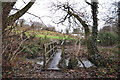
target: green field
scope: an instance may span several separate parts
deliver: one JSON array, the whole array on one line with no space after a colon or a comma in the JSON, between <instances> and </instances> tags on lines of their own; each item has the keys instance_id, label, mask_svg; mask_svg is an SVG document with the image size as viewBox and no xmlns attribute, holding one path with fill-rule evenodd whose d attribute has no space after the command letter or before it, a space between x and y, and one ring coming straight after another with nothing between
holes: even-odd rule
<instances>
[{"instance_id":1,"label":"green field","mask_svg":"<svg viewBox=\"0 0 120 80\"><path fill-rule=\"evenodd\" d=\"M27 31L27 28L18 28L14 29L14 33L15 31L18 35L19 34L25 31L25 35L29 37L29 36L33 36L38 37L45 38L45 37L53 39L65 39L70 40L77 39L75 36L63 34L62 33L50 31L42 30L28 29Z\"/></svg>"}]
</instances>

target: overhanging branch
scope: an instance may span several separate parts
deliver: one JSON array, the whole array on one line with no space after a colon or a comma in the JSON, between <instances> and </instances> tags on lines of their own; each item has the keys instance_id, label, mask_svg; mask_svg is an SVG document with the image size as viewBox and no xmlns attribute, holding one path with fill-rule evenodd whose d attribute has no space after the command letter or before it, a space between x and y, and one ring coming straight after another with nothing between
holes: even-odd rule
<instances>
[{"instance_id":1,"label":"overhanging branch","mask_svg":"<svg viewBox=\"0 0 120 80\"><path fill-rule=\"evenodd\" d=\"M90 32L88 25L85 23L86 22L82 20L77 14L73 13L70 11L69 10L68 14L73 16L81 23L85 30L86 35L87 33L91 33Z\"/></svg>"},{"instance_id":2,"label":"overhanging branch","mask_svg":"<svg viewBox=\"0 0 120 80\"><path fill-rule=\"evenodd\" d=\"M38 16L32 13L28 12L25 12L33 16L38 18L38 20L39 18L43 25L44 24L46 27L47 25L42 21L41 17ZM20 9L14 8L12 9L17 10L18 10Z\"/></svg>"},{"instance_id":3,"label":"overhanging branch","mask_svg":"<svg viewBox=\"0 0 120 80\"><path fill-rule=\"evenodd\" d=\"M24 15L29 9L34 4L35 0L34 1L32 0L23 8L14 14L8 17L8 22L9 24L15 21L20 18L22 15ZM33 2L32 2L33 1Z\"/></svg>"},{"instance_id":4,"label":"overhanging branch","mask_svg":"<svg viewBox=\"0 0 120 80\"><path fill-rule=\"evenodd\" d=\"M87 4L92 6L93 5L86 0L85 1Z\"/></svg>"}]
</instances>

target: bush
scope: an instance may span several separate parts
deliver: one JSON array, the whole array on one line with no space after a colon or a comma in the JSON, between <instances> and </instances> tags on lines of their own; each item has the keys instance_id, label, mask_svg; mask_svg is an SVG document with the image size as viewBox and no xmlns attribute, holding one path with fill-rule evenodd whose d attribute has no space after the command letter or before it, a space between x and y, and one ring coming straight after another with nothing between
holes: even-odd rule
<instances>
[{"instance_id":1,"label":"bush","mask_svg":"<svg viewBox=\"0 0 120 80\"><path fill-rule=\"evenodd\" d=\"M75 58L70 58L69 61L68 65L68 69L75 69L76 68L78 64L78 60Z\"/></svg>"},{"instance_id":2,"label":"bush","mask_svg":"<svg viewBox=\"0 0 120 80\"><path fill-rule=\"evenodd\" d=\"M103 33L99 33L98 38L99 42L97 43L102 46L112 46L116 44L117 44L118 40L118 35L116 33L110 32L101 32Z\"/></svg>"},{"instance_id":3,"label":"bush","mask_svg":"<svg viewBox=\"0 0 120 80\"><path fill-rule=\"evenodd\" d=\"M40 48L39 46L32 44L30 45L24 45L22 46L23 50L22 52L26 53L26 57L30 59L31 57L32 59L38 56Z\"/></svg>"},{"instance_id":4,"label":"bush","mask_svg":"<svg viewBox=\"0 0 120 80\"><path fill-rule=\"evenodd\" d=\"M81 45L86 45L86 40L85 39L81 39Z\"/></svg>"}]
</instances>

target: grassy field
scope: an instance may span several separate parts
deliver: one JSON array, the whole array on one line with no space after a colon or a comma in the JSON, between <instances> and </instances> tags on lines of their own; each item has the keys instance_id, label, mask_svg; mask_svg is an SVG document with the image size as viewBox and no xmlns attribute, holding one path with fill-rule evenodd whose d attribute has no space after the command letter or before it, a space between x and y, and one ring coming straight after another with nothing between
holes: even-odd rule
<instances>
[{"instance_id":1,"label":"grassy field","mask_svg":"<svg viewBox=\"0 0 120 80\"><path fill-rule=\"evenodd\" d=\"M50 31L44 30L38 30L27 28L19 28L21 27L14 29L13 31L18 34L19 34L25 31L25 35L29 37L29 36L33 36L38 37L45 38L45 37L53 39L65 39L70 40L77 39L77 37L71 35L67 35L62 33Z\"/></svg>"}]
</instances>

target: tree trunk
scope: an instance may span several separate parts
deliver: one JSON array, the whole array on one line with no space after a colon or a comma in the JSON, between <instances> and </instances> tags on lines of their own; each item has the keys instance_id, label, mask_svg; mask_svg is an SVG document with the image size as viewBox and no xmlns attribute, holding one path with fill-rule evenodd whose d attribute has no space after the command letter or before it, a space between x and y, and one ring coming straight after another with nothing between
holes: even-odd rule
<instances>
[{"instance_id":1,"label":"tree trunk","mask_svg":"<svg viewBox=\"0 0 120 80\"><path fill-rule=\"evenodd\" d=\"M34 1L32 0L26 6L14 14L12 15L9 15L10 14L10 12L13 8L14 5L15 5L16 2L4 2L2 3L2 8L3 8L3 14L2 14L2 30L3 30L3 36L5 33L4 34L5 30L7 28L7 26L12 24L29 10L31 6L34 4L35 0ZM33 2L32 1L33 1Z\"/></svg>"},{"instance_id":2,"label":"tree trunk","mask_svg":"<svg viewBox=\"0 0 120 80\"><path fill-rule=\"evenodd\" d=\"M85 38L88 52L88 56L90 61L97 66L105 66L106 63L104 58L102 58L104 57L100 55L96 44L95 45L94 40L96 40L97 36L96 32L97 33L97 25L95 24L97 24L96 21L96 19L95 22L93 24L95 25L93 29L95 29L96 30L94 33L94 30L92 36L95 36L91 38L91 33L89 27L85 22L85 21L82 20L77 14L73 13L70 11L69 10L68 14L73 16L81 23L84 28L85 32ZM97 18L93 18L95 19ZM93 38L95 39L92 39Z\"/></svg>"},{"instance_id":3,"label":"tree trunk","mask_svg":"<svg viewBox=\"0 0 120 80\"><path fill-rule=\"evenodd\" d=\"M91 8L92 10L93 21L92 32L92 38L96 46L98 44L96 44L98 32L98 20L97 16L98 10L97 11L98 5L98 3L96 2L92 2Z\"/></svg>"},{"instance_id":4,"label":"tree trunk","mask_svg":"<svg viewBox=\"0 0 120 80\"><path fill-rule=\"evenodd\" d=\"M93 20L92 33L91 38L88 34L87 37L87 41L86 39L87 43L87 46L89 55L87 56L89 56L89 60L97 66L106 66L106 64L105 60L102 55L99 54L99 51L97 47L97 42L98 28L98 20L97 16L98 10L97 11L98 5L98 3L96 2L92 2L91 5Z\"/></svg>"},{"instance_id":5,"label":"tree trunk","mask_svg":"<svg viewBox=\"0 0 120 80\"><path fill-rule=\"evenodd\" d=\"M106 61L102 55L100 55L97 47L89 35L88 36L86 39L87 48L88 52L88 58L94 65L99 67L102 66L106 66Z\"/></svg>"},{"instance_id":6,"label":"tree trunk","mask_svg":"<svg viewBox=\"0 0 120 80\"><path fill-rule=\"evenodd\" d=\"M23 8L14 14L12 15L10 15L10 11L12 10L14 5L15 5L16 2L2 2L2 50L5 52L2 53L2 58L3 62L2 65L5 69L5 65L6 66L10 67L6 69L10 70L8 69L11 68L12 70L11 65L10 58L11 58L10 54L12 51L10 53L8 49L7 51L8 47L7 47L5 51L4 50L7 45L9 44L12 45L9 43L13 42L11 40L11 38L9 38L7 33L5 33L9 30L6 30L7 27L12 24L19 18L28 11L30 7L34 4L34 2L30 2ZM34 0L30 0L32 1Z\"/></svg>"},{"instance_id":7,"label":"tree trunk","mask_svg":"<svg viewBox=\"0 0 120 80\"><path fill-rule=\"evenodd\" d=\"M9 15L11 10L15 4L15 2L2 2L2 9L3 7L2 11L3 9L2 14L2 32L3 36L5 33L4 32L8 25L7 20L7 19Z\"/></svg>"},{"instance_id":8,"label":"tree trunk","mask_svg":"<svg viewBox=\"0 0 120 80\"><path fill-rule=\"evenodd\" d=\"M12 10L14 5L15 5L16 2L2 2L2 34L3 38L2 37L3 41L3 45L6 46L8 44L6 40L3 40L7 38L6 37L9 35L5 32L7 32L6 28L10 25L11 25L18 19L28 11L29 9L34 3L35 0L34 1L32 0L26 5L26 6L14 14L12 15L10 15L10 11ZM32 1L34 2L31 2Z\"/></svg>"},{"instance_id":9,"label":"tree trunk","mask_svg":"<svg viewBox=\"0 0 120 80\"><path fill-rule=\"evenodd\" d=\"M120 53L120 0L118 3L118 24L117 28L118 38L119 36L118 41L118 48ZM120 55L119 54L119 56L120 56Z\"/></svg>"}]
</instances>

